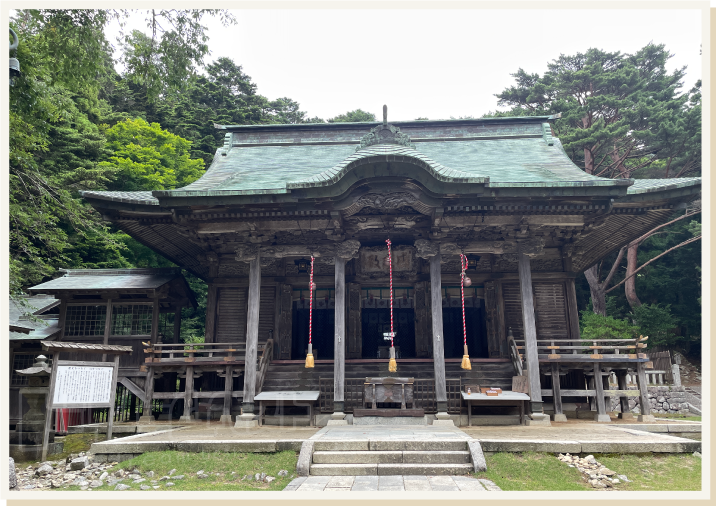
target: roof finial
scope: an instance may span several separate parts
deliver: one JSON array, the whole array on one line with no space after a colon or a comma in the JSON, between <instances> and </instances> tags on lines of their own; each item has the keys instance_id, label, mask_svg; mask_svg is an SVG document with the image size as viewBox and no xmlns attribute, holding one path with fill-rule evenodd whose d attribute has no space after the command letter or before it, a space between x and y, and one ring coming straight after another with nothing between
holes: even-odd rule
<instances>
[{"instance_id":1,"label":"roof finial","mask_svg":"<svg viewBox=\"0 0 716 506\"><path fill-rule=\"evenodd\" d=\"M383 125L387 125L387 105L384 105L383 108Z\"/></svg>"}]
</instances>

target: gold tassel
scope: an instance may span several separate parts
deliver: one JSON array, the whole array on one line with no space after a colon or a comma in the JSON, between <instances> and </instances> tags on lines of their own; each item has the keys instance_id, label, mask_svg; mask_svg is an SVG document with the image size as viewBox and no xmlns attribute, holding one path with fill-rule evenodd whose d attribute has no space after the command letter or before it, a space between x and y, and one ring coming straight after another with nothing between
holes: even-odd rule
<instances>
[{"instance_id":1,"label":"gold tassel","mask_svg":"<svg viewBox=\"0 0 716 506\"><path fill-rule=\"evenodd\" d=\"M312 345L313 344L309 343L308 348L306 360L305 364L305 368L314 368L314 358L312 352Z\"/></svg>"},{"instance_id":2,"label":"gold tassel","mask_svg":"<svg viewBox=\"0 0 716 506\"><path fill-rule=\"evenodd\" d=\"M461 365L461 368L467 370L471 370L471 364L468 352L467 345L464 345L464 353Z\"/></svg>"},{"instance_id":3,"label":"gold tassel","mask_svg":"<svg viewBox=\"0 0 716 506\"><path fill-rule=\"evenodd\" d=\"M397 363L395 359L395 348L391 346L390 350L389 371L390 372L396 372L397 370Z\"/></svg>"}]
</instances>

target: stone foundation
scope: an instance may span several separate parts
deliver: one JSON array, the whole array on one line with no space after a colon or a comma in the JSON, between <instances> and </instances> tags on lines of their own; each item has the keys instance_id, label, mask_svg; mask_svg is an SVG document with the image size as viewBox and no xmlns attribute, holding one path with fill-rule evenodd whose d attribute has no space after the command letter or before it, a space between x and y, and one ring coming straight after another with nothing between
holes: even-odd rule
<instances>
[{"instance_id":1,"label":"stone foundation","mask_svg":"<svg viewBox=\"0 0 716 506\"><path fill-rule=\"evenodd\" d=\"M687 414L690 412L686 397L685 387L669 386L654 386L648 388L648 396L650 403L651 412L657 414ZM639 397L629 397L629 408L632 413L640 413L640 402ZM612 398L611 411L617 412L621 412L619 398ZM637 386L630 386L628 390L636 390Z\"/></svg>"}]
</instances>

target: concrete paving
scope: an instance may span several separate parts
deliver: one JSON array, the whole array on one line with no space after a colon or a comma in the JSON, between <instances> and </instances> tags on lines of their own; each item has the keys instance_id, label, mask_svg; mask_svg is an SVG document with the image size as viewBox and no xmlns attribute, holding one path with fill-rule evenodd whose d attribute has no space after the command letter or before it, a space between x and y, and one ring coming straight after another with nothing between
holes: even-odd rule
<instances>
[{"instance_id":1,"label":"concrete paving","mask_svg":"<svg viewBox=\"0 0 716 506\"><path fill-rule=\"evenodd\" d=\"M472 478L467 476L398 475L387 476L318 476L300 477L292 480L283 491L310 492L368 492L391 491L450 491L461 492L500 491L499 487L489 480Z\"/></svg>"}]
</instances>

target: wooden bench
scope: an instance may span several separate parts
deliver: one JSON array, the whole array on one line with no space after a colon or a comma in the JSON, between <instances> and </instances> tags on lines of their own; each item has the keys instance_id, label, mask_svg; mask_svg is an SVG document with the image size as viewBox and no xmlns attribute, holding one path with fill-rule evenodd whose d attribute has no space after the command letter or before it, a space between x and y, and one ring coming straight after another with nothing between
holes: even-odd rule
<instances>
[{"instance_id":1,"label":"wooden bench","mask_svg":"<svg viewBox=\"0 0 716 506\"><path fill-rule=\"evenodd\" d=\"M255 396L254 400L259 402L259 408L258 425L261 426L265 416L265 408L267 405L278 406L282 406L288 403L295 406L302 406L308 408L309 422L309 426L315 426L314 419L313 405L318 400L320 391L275 391L273 392L262 392Z\"/></svg>"},{"instance_id":2,"label":"wooden bench","mask_svg":"<svg viewBox=\"0 0 716 506\"><path fill-rule=\"evenodd\" d=\"M524 424L525 402L531 400L527 394L509 391L504 391L496 396L487 396L486 394L473 392L469 394L465 392L461 392L463 400L467 401L468 407L468 426L472 426L472 405L507 406L517 406L520 410L520 425Z\"/></svg>"}]
</instances>

